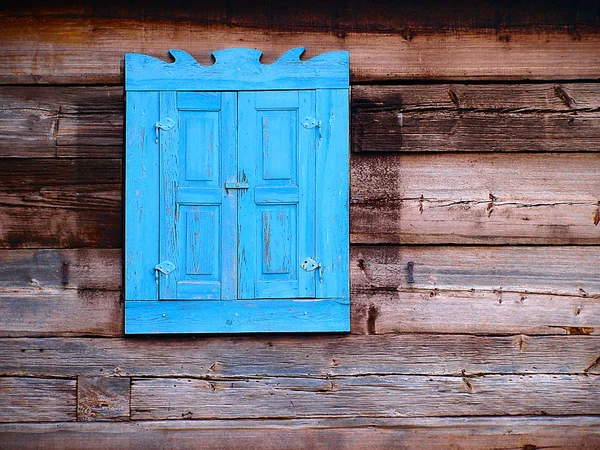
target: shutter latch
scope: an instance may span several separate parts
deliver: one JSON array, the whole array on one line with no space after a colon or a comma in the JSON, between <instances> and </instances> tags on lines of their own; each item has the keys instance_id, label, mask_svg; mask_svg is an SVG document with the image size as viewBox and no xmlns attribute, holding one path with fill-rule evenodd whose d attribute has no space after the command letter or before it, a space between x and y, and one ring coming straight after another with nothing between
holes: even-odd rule
<instances>
[{"instance_id":1,"label":"shutter latch","mask_svg":"<svg viewBox=\"0 0 600 450\"><path fill-rule=\"evenodd\" d=\"M225 184L225 188L226 190L233 189L237 189L241 190L245 189L249 189L249 184L246 182L240 181L242 182L234 182L226 181Z\"/></svg>"},{"instance_id":2,"label":"shutter latch","mask_svg":"<svg viewBox=\"0 0 600 450\"><path fill-rule=\"evenodd\" d=\"M165 130L166 131L170 130L174 127L175 123L171 118L168 117L164 119L158 122L157 121L155 125L156 135L156 142L158 145L159 141L159 129Z\"/></svg>"},{"instance_id":3,"label":"shutter latch","mask_svg":"<svg viewBox=\"0 0 600 450\"><path fill-rule=\"evenodd\" d=\"M308 129L317 128L321 128L321 121L309 116L308 116L304 118L304 119L301 123L304 128Z\"/></svg>"},{"instance_id":4,"label":"shutter latch","mask_svg":"<svg viewBox=\"0 0 600 450\"><path fill-rule=\"evenodd\" d=\"M155 271L155 280L158 285L159 276L159 272L164 273L162 274L167 275L172 272L175 268L175 266L172 262L168 261L164 261L159 264L156 265L154 269Z\"/></svg>"}]
</instances>

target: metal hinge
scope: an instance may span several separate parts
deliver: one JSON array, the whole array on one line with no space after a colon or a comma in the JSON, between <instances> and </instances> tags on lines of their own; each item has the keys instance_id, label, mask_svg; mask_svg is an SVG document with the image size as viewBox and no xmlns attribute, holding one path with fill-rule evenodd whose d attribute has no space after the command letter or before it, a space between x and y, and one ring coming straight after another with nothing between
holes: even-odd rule
<instances>
[{"instance_id":1,"label":"metal hinge","mask_svg":"<svg viewBox=\"0 0 600 450\"><path fill-rule=\"evenodd\" d=\"M321 121L309 116L308 116L304 118L304 119L301 123L304 128L308 129L317 128L321 128Z\"/></svg>"},{"instance_id":2,"label":"metal hinge","mask_svg":"<svg viewBox=\"0 0 600 450\"><path fill-rule=\"evenodd\" d=\"M155 280L158 285L159 273L159 272L164 274L166 276L172 272L174 269L175 271L175 266L172 262L168 261L164 261L159 264L156 265L154 269L155 271Z\"/></svg>"},{"instance_id":3,"label":"metal hinge","mask_svg":"<svg viewBox=\"0 0 600 450\"><path fill-rule=\"evenodd\" d=\"M306 271L309 272L313 271L319 268L321 268L321 264L318 262L310 258L306 258L301 265L301 268Z\"/></svg>"},{"instance_id":4,"label":"metal hinge","mask_svg":"<svg viewBox=\"0 0 600 450\"><path fill-rule=\"evenodd\" d=\"M156 142L158 145L159 139L159 129L165 130L166 131L171 130L175 125L175 121L168 117L166 118L165 118L160 121L156 122L155 126L156 134Z\"/></svg>"},{"instance_id":5,"label":"metal hinge","mask_svg":"<svg viewBox=\"0 0 600 450\"><path fill-rule=\"evenodd\" d=\"M310 258L307 258L302 262L301 267L304 271L309 272L317 271L319 268L318 272L319 276L319 283L323 283L323 273L324 271L322 266L321 263L314 260Z\"/></svg>"}]
</instances>

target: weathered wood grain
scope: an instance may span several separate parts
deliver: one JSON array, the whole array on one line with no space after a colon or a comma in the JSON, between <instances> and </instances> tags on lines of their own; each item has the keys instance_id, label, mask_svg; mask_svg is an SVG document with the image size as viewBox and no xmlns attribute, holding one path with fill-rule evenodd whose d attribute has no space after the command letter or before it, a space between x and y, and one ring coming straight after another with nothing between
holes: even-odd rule
<instances>
[{"instance_id":1,"label":"weathered wood grain","mask_svg":"<svg viewBox=\"0 0 600 450\"><path fill-rule=\"evenodd\" d=\"M29 207L18 207L13 206L0 206L0 248L83 248L120 247L122 243L120 215L110 211L102 211L91 209L76 210L63 208Z\"/></svg>"},{"instance_id":2,"label":"weathered wood grain","mask_svg":"<svg viewBox=\"0 0 600 450\"><path fill-rule=\"evenodd\" d=\"M108 336L121 335L123 331L123 309L120 292L114 291L109 291L61 289L39 287L39 289L17 289L13 292L3 289L0 301L0 335L5 336L70 335L89 335Z\"/></svg>"},{"instance_id":3,"label":"weathered wood grain","mask_svg":"<svg viewBox=\"0 0 600 450\"><path fill-rule=\"evenodd\" d=\"M11 86L0 86L0 157L43 157L66 156L89 157L120 157L123 152L123 120L124 112L123 89L119 87L72 86L66 87L59 86L51 88L36 86L15 87Z\"/></svg>"},{"instance_id":4,"label":"weathered wood grain","mask_svg":"<svg viewBox=\"0 0 600 450\"><path fill-rule=\"evenodd\" d=\"M423 244L460 243L525 244L529 243L596 244L600 243L600 228L597 220L600 209L600 154L464 154L449 153L432 155L352 155L351 164L351 243L406 243Z\"/></svg>"},{"instance_id":5,"label":"weathered wood grain","mask_svg":"<svg viewBox=\"0 0 600 450\"><path fill-rule=\"evenodd\" d=\"M3 169L0 173L0 248L11 248L120 247L122 243L122 184L121 161L116 159L56 159L50 160L42 158L28 159L5 158L0 160L0 165Z\"/></svg>"},{"instance_id":6,"label":"weathered wood grain","mask_svg":"<svg viewBox=\"0 0 600 450\"><path fill-rule=\"evenodd\" d=\"M600 72L600 57L597 52L600 36L594 29L578 28L575 36L566 29L561 32L519 31L500 33L494 30L458 31L419 31L404 33L342 33L338 36L332 33L314 32L283 32L218 25L210 26L188 23L183 28L178 21L170 21L26 17L18 19L0 17L0 46L5 49L0 60L0 84L77 83L122 83L121 63L125 52L138 52L166 58L166 48L185 49L203 63L210 63L210 51L231 47L259 48L265 52L265 62L271 62L289 48L303 46L308 48L307 57L331 50L345 49L351 52L351 75L354 82L411 79L478 80L554 79L558 80L599 78ZM157 50L155 42L161 42L161 50Z\"/></svg>"},{"instance_id":7,"label":"weathered wood grain","mask_svg":"<svg viewBox=\"0 0 600 450\"><path fill-rule=\"evenodd\" d=\"M523 416L525 417L461 418L341 418L278 420L216 420L146 421L103 423L96 422L48 424L0 424L0 438L10 449L50 449L75 448L84 450L117 447L123 450L144 448L149 450L180 449L253 449L280 450L304 448L319 449L343 448L350 450L365 449L365 442L372 449L405 449L426 448L434 450L445 450L449 448L486 450L511 449L565 448L582 450L597 449L600 444L600 420L595 416L555 417Z\"/></svg>"},{"instance_id":8,"label":"weathered wood grain","mask_svg":"<svg viewBox=\"0 0 600 450\"><path fill-rule=\"evenodd\" d=\"M5 290L13 293L20 288L36 291L51 288L79 289L84 290L120 290L122 283L122 264L121 257L122 253L120 249L69 249L61 250L55 249L27 250L13 249L0 251L0 295Z\"/></svg>"},{"instance_id":9,"label":"weathered wood grain","mask_svg":"<svg viewBox=\"0 0 600 450\"><path fill-rule=\"evenodd\" d=\"M316 0L283 3L266 0L255 0L252 4L239 0L231 0L227 3L181 0L165 8L151 2L131 1L126 9L117 1L106 0L101 2L94 0L85 0L75 4L58 1L49 1L41 5L34 3L14 3L3 7L0 15L17 17L30 16L62 17L151 18L158 20L183 20L198 24L215 24L256 28L266 28L279 31L323 31L338 34L367 31L396 33L406 35L421 29L448 29L491 28L506 31L531 27L538 29L564 29L565 25L572 26L572 36L577 37L577 27L597 25L598 14L592 1L569 3L554 0L500 3L493 0L484 0L474 3L467 8L459 8L441 0L427 1L409 0L398 3L378 0L367 3L356 0L323 3Z\"/></svg>"},{"instance_id":10,"label":"weathered wood grain","mask_svg":"<svg viewBox=\"0 0 600 450\"><path fill-rule=\"evenodd\" d=\"M126 377L85 377L79 376L77 379L77 420L82 421L111 421L129 420L130 396L130 379Z\"/></svg>"},{"instance_id":11,"label":"weathered wood grain","mask_svg":"<svg viewBox=\"0 0 600 450\"><path fill-rule=\"evenodd\" d=\"M50 379L23 377L0 377L0 422L55 422L76 420L76 380L60 379Z\"/></svg>"},{"instance_id":12,"label":"weathered wood grain","mask_svg":"<svg viewBox=\"0 0 600 450\"><path fill-rule=\"evenodd\" d=\"M368 290L383 291L448 290L477 291L494 291L499 299L503 292L536 293L590 297L600 297L600 280L597 269L600 265L600 247L593 246L538 247L534 246L496 247L474 246L352 246L351 251L351 284L353 291ZM409 260L414 262L414 283L408 283L408 271L407 267Z\"/></svg>"},{"instance_id":13,"label":"weathered wood grain","mask_svg":"<svg viewBox=\"0 0 600 450\"><path fill-rule=\"evenodd\" d=\"M356 334L419 333L509 334L522 333L531 335L572 334L600 335L600 297L562 296L493 291L486 292L444 291L433 289L424 291L401 290L397 292L356 292L351 298L351 332Z\"/></svg>"},{"instance_id":14,"label":"weathered wood grain","mask_svg":"<svg viewBox=\"0 0 600 450\"><path fill-rule=\"evenodd\" d=\"M429 290L401 290L397 292L357 291L351 297L351 333L360 334L413 333L519 334L600 334L600 301L597 295L593 297L486 291L488 292L444 291L435 289ZM83 336L87 335L118 336L123 334L123 313L119 292L88 290L57 290L51 289L35 291L21 289L12 293L4 289L0 303L0 336Z\"/></svg>"},{"instance_id":15,"label":"weathered wood grain","mask_svg":"<svg viewBox=\"0 0 600 450\"><path fill-rule=\"evenodd\" d=\"M131 419L138 420L244 418L296 418L321 416L336 417L409 417L434 416L600 414L599 376L559 375L491 375L471 377L405 376L379 376L320 378L281 378L230 380L224 381L181 378L132 379L131 396Z\"/></svg>"},{"instance_id":16,"label":"weathered wood grain","mask_svg":"<svg viewBox=\"0 0 600 450\"><path fill-rule=\"evenodd\" d=\"M596 84L543 84L477 85L451 84L416 86L357 86L353 87L352 130L354 151L390 151L394 152L433 151L506 151L510 152L527 151L560 151L565 152L598 151L600 132L600 95Z\"/></svg>"},{"instance_id":17,"label":"weathered wood grain","mask_svg":"<svg viewBox=\"0 0 600 450\"><path fill-rule=\"evenodd\" d=\"M561 82L549 83L523 83L496 83L474 84L466 83L379 85L353 85L352 90L352 100L353 120L361 120L361 114L398 110L400 112L412 113L434 111L460 111L533 114L537 113L594 112L600 108L600 93L596 82L565 83Z\"/></svg>"},{"instance_id":18,"label":"weathered wood grain","mask_svg":"<svg viewBox=\"0 0 600 450\"><path fill-rule=\"evenodd\" d=\"M600 255L597 246L550 247L524 246L500 247L472 246L352 246L351 250L352 332L377 334L403 332L537 334L600 333L600 288L597 273ZM113 336L122 333L123 312L118 289L120 250L61 251L54 250L40 252L22 251L8 257L9 250L0 253L9 266L1 272L0 335L96 335ZM55 268L63 255L71 255L70 271L74 274L73 286L59 286ZM414 261L414 284L408 283L407 261ZM31 269L24 267L29 260L33 261Z\"/></svg>"},{"instance_id":19,"label":"weathered wood grain","mask_svg":"<svg viewBox=\"0 0 600 450\"><path fill-rule=\"evenodd\" d=\"M351 237L352 243L469 244L487 243L500 244L595 244L600 242L600 228L597 223L600 194L600 154L461 154L451 153L432 155L353 155L351 162ZM113 159L23 159L8 158L0 160L5 169L0 175L0 219L0 247L7 248L120 247L122 243L122 184L121 161Z\"/></svg>"},{"instance_id":20,"label":"weathered wood grain","mask_svg":"<svg viewBox=\"0 0 600 450\"><path fill-rule=\"evenodd\" d=\"M545 373L576 374L600 374L600 336L492 336L402 334L374 336L332 335L287 336L275 335L267 336L180 338L125 339L119 338L0 338L0 376L24 376L83 377L95 387L98 377L202 377L223 379L244 377L357 376L369 374L436 375L524 374Z\"/></svg>"},{"instance_id":21,"label":"weathered wood grain","mask_svg":"<svg viewBox=\"0 0 600 450\"><path fill-rule=\"evenodd\" d=\"M369 151L413 152L418 151L466 151L470 152L509 151L557 151L566 152L599 151L600 92L597 83L544 84L459 84L354 86L352 90L352 115L353 148L354 152ZM122 155L123 141L123 88L115 86L0 86L0 157L116 157Z\"/></svg>"}]
</instances>

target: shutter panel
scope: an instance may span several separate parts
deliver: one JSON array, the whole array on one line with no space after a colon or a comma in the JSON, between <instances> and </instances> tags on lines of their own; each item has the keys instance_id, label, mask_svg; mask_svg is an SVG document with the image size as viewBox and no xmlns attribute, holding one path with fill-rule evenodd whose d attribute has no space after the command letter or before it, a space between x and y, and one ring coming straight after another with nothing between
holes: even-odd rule
<instances>
[{"instance_id":1,"label":"shutter panel","mask_svg":"<svg viewBox=\"0 0 600 450\"><path fill-rule=\"evenodd\" d=\"M158 183L159 165L158 145L155 139L155 125L159 112L159 92L127 92L126 101L126 119L125 206L125 256L124 260L125 278L125 299L131 302L154 300L158 300L158 291L153 268L158 262L159 255L158 230L159 212L158 207L159 187Z\"/></svg>"},{"instance_id":2,"label":"shutter panel","mask_svg":"<svg viewBox=\"0 0 600 450\"><path fill-rule=\"evenodd\" d=\"M174 267L171 273L159 275L160 299L236 299L235 273L236 267L236 194L223 189L229 174L235 174L236 160L236 93L217 93L167 92L161 94L161 122L171 119L175 122L171 130L160 130L161 173L160 186L160 257L161 263L171 262Z\"/></svg>"},{"instance_id":3,"label":"shutter panel","mask_svg":"<svg viewBox=\"0 0 600 450\"><path fill-rule=\"evenodd\" d=\"M299 59L304 49L292 49L271 65L260 64L260 52L253 49L230 49L212 53L216 63L205 67L183 51L171 50L175 62L165 62L145 55L127 54L125 62L126 114L125 243L125 332L129 334L166 333L333 332L349 331L348 120L349 57L347 52L329 52L305 61Z\"/></svg>"},{"instance_id":4,"label":"shutter panel","mask_svg":"<svg viewBox=\"0 0 600 450\"><path fill-rule=\"evenodd\" d=\"M316 128L305 128L300 124L305 117L315 117L315 91L283 91L239 92L239 177L247 181L250 189L240 192L238 219L239 233L239 298L245 299L292 298L311 298L315 296L315 282L318 271L304 271L301 267L302 260L315 257L315 229L314 225L315 193L315 136L320 130Z\"/></svg>"}]
</instances>

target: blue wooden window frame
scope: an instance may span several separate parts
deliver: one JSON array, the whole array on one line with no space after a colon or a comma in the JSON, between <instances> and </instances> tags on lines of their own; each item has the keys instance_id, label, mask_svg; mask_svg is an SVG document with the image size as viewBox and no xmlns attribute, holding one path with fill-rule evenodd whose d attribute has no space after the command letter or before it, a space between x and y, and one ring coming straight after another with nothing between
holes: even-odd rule
<instances>
[{"instance_id":1,"label":"blue wooden window frame","mask_svg":"<svg viewBox=\"0 0 600 450\"><path fill-rule=\"evenodd\" d=\"M175 60L172 64L142 54L126 54L125 61L126 121L125 210L125 332L129 334L178 333L313 332L349 332L350 321L349 276L349 145L349 52L333 52L322 54L307 61L300 60L304 48L296 48L287 52L275 63L268 65L260 63L261 52L253 49L230 49L214 52L215 64L208 66L201 65L185 52L178 50L169 50ZM318 277L312 298L237 298L224 300L207 298L161 299L160 286L168 276L155 269L161 262L160 240L162 199L167 189L160 182L165 163L161 159L166 147L162 137L174 123L165 117L178 93L223 93L223 99L247 91L311 92L315 115L304 126L315 130L316 158L314 169L314 187L317 206L314 211L314 255L305 255L316 260L320 266L315 272ZM235 146L242 145L240 136Z\"/></svg>"}]
</instances>

